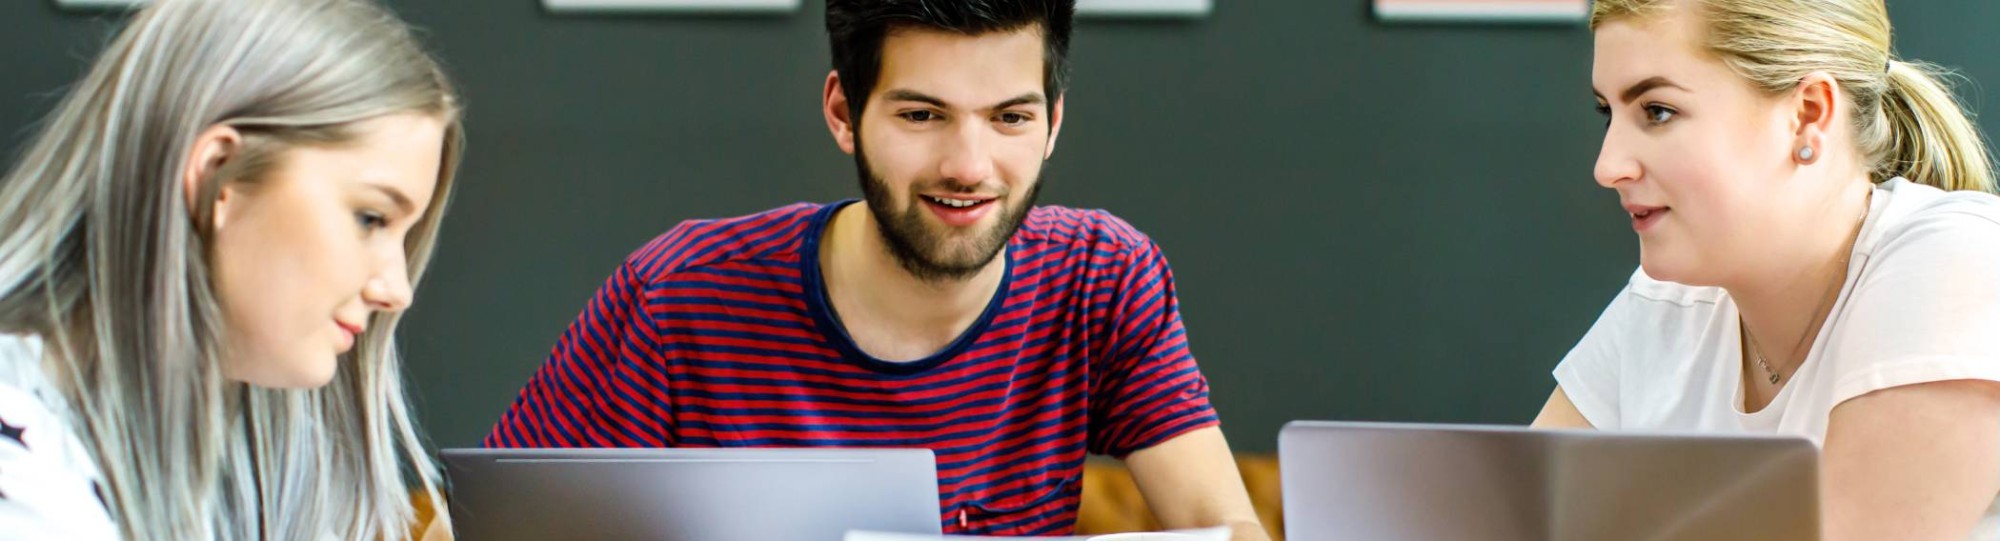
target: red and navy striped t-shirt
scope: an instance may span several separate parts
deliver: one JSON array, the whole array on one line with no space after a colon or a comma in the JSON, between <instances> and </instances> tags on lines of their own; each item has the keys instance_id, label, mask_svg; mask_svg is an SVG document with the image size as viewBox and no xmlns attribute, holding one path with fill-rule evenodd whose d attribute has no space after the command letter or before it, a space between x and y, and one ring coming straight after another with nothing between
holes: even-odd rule
<instances>
[{"instance_id":1,"label":"red and navy striped t-shirt","mask_svg":"<svg viewBox=\"0 0 2000 541\"><path fill-rule=\"evenodd\" d=\"M1082 467L1087 452L1121 457L1218 421L1208 402L1208 386L1189 351L1167 262L1153 241L1107 212L1050 207L1033 208L1005 251L1007 271L992 303L962 337L929 358L904 363L876 360L858 349L830 309L818 266L821 232L840 205L799 204L740 218L684 222L635 252L618 268L562 336L545 363L483 442L490 447L860 447L932 449L936 454L944 531L996 535L1062 535L1074 530Z\"/></svg>"}]
</instances>

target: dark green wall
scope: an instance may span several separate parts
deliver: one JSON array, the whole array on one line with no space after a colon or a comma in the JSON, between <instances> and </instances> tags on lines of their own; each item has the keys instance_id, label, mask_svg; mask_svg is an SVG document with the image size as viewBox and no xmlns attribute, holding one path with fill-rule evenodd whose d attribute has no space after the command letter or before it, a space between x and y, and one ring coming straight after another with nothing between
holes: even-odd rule
<instances>
[{"instance_id":1,"label":"dark green wall","mask_svg":"<svg viewBox=\"0 0 2000 541\"><path fill-rule=\"evenodd\" d=\"M1299 418L1520 423L1530 419L1553 384L1547 374L1636 265L1636 244L1611 194L1589 178L1601 128L1588 87L1591 36L1581 26L1387 26L1372 22L1360 0L1220 0L1212 18L1188 22L1087 21L1077 32L1068 122L1043 195L1049 203L1110 209L1155 237L1172 259L1193 344L1237 447L1271 451L1280 424ZM394 4L422 27L454 70L471 104L471 147L440 255L403 333L421 409L433 438L443 447L475 444L598 284L626 253L681 219L742 214L800 200L827 201L856 195L850 162L831 144L816 107L827 63L816 0L800 15L776 17L557 17L532 0L401 0ZM98 16L59 13L48 0L0 2L0 128L13 148L113 28ZM1892 5L1901 54L1958 67L1975 81L2000 82L2000 1L1899 0Z\"/></svg>"}]
</instances>

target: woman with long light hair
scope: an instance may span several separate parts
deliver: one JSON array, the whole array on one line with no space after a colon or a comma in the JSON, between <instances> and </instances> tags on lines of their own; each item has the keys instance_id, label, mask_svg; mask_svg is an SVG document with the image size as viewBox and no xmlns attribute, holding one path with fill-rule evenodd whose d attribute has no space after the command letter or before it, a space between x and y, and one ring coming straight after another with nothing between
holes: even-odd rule
<instances>
[{"instance_id":1,"label":"woman with long light hair","mask_svg":"<svg viewBox=\"0 0 2000 541\"><path fill-rule=\"evenodd\" d=\"M405 537L412 518L411 493L435 496L436 471L420 444L406 401L392 335L432 249L461 149L460 104L439 66L399 19L369 0L160 0L138 12L41 125L0 186L0 537L83 539L376 539Z\"/></svg>"},{"instance_id":2,"label":"woman with long light hair","mask_svg":"<svg viewBox=\"0 0 2000 541\"><path fill-rule=\"evenodd\" d=\"M1596 0L1591 20L1596 45L1592 82L1607 125L1594 173L1599 185L1615 190L1640 240L1640 270L1554 372L1558 385L1537 421L1537 426L1798 435L1822 448L1819 502L1825 537L1832 540L2000 538L2000 197L1995 197L1991 157L1978 129L1954 98L1939 67L1895 56L1883 0ZM1773 508L1796 507L1802 502L1762 502Z\"/></svg>"}]
</instances>

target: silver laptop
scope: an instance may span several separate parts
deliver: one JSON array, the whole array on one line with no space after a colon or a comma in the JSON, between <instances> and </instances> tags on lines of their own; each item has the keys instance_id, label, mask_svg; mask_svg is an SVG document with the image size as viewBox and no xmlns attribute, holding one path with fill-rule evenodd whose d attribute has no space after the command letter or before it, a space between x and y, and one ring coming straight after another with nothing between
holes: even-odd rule
<instances>
[{"instance_id":1,"label":"silver laptop","mask_svg":"<svg viewBox=\"0 0 2000 541\"><path fill-rule=\"evenodd\" d=\"M941 533L941 515L934 455L930 450L790 449L449 449L441 452L449 488L447 499L458 538L469 541L574 539L672 541L839 541L849 529L926 534Z\"/></svg>"},{"instance_id":2,"label":"silver laptop","mask_svg":"<svg viewBox=\"0 0 2000 541\"><path fill-rule=\"evenodd\" d=\"M1317 422L1290 422L1278 438L1287 538L1302 540L1661 540L1818 540L1817 448L1808 439L1788 437L1649 434L1566 430L1548 431L1518 427Z\"/></svg>"}]
</instances>

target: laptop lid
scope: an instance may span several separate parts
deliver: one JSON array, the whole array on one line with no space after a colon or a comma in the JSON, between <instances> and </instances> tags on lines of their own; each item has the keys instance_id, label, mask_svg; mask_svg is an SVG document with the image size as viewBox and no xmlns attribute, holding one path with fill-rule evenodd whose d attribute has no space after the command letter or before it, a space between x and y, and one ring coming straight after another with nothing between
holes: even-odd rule
<instances>
[{"instance_id":1,"label":"laptop lid","mask_svg":"<svg viewBox=\"0 0 2000 541\"><path fill-rule=\"evenodd\" d=\"M447 498L458 537L472 541L570 539L670 541L839 541L849 529L936 534L942 529L934 454L930 450L796 449L447 449L441 453L450 492Z\"/></svg>"},{"instance_id":2,"label":"laptop lid","mask_svg":"<svg viewBox=\"0 0 2000 541\"><path fill-rule=\"evenodd\" d=\"M1530 429L1516 426L1435 425L1300 421L1286 425L1280 435L1281 486L1288 538L1313 540L1380 539L1588 540L1593 539L1706 540L1726 539L1818 540L1817 448L1808 440L1794 437L1669 434Z\"/></svg>"}]
</instances>

